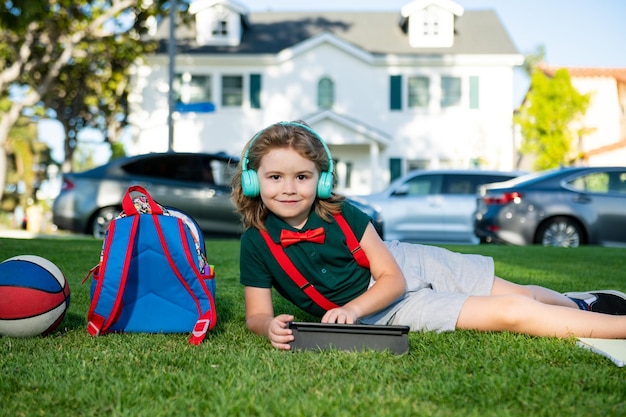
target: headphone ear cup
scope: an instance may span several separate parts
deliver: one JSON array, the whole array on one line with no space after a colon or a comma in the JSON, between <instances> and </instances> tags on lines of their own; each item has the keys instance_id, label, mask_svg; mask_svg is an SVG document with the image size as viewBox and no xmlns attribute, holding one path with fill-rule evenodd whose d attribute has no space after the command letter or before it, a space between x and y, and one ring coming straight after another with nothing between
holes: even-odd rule
<instances>
[{"instance_id":1,"label":"headphone ear cup","mask_svg":"<svg viewBox=\"0 0 626 417\"><path fill-rule=\"evenodd\" d=\"M333 184L333 176L331 172L322 172L318 181L317 188L317 196L321 199L326 199L330 197L332 192Z\"/></svg>"},{"instance_id":2,"label":"headphone ear cup","mask_svg":"<svg viewBox=\"0 0 626 417\"><path fill-rule=\"evenodd\" d=\"M249 197L257 197L260 193L260 188L257 173L253 170L250 169L242 171L241 180L242 189L244 196Z\"/></svg>"}]
</instances>

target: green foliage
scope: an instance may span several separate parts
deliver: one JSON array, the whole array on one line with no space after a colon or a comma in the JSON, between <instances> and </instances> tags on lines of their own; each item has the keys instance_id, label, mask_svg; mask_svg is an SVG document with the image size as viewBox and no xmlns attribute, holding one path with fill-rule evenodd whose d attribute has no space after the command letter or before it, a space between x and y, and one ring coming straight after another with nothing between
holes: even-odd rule
<instances>
[{"instance_id":1,"label":"green foliage","mask_svg":"<svg viewBox=\"0 0 626 417\"><path fill-rule=\"evenodd\" d=\"M572 85L569 74L566 69L558 69L552 77L548 77L540 70L536 70L532 73L530 89L525 101L514 118L514 122L520 126L523 138L523 142L520 150L522 154L536 156L534 169L541 170L554 168L560 165L569 165L569 161L576 158L574 151L575 140L578 139L573 128L573 123L585 114L589 104L590 96L581 94Z\"/></svg>"},{"instance_id":2,"label":"green foliage","mask_svg":"<svg viewBox=\"0 0 626 417\"><path fill-rule=\"evenodd\" d=\"M111 144L111 160L117 159L126 156L126 155L123 144L119 142L117 142Z\"/></svg>"},{"instance_id":3,"label":"green foliage","mask_svg":"<svg viewBox=\"0 0 626 417\"><path fill-rule=\"evenodd\" d=\"M608 417L623 417L626 407L623 370L602 357L575 346L574 340L529 337L515 334L460 331L449 333L410 333L410 353L400 356L375 352L285 352L273 350L268 341L247 331L244 318L243 289L238 282L239 242L235 240L208 240L207 247L211 260L216 263L218 325L201 346L189 346L186 334L113 334L92 338L85 330L89 298L89 283L81 286L81 280L98 260L102 241L91 239L44 239L24 240L0 239L0 260L20 254L35 254L51 260L64 272L71 285L71 306L61 327L49 337L20 339L0 337L0 395L3 415L88 416L316 416L551 416L586 414ZM516 282L541 284L560 291L611 288L625 290L623 276L626 265L625 249L588 247L574 249L486 245L449 247L457 251L494 255L497 273ZM279 298L276 302L276 311L295 313L297 319L305 320L309 317Z\"/></svg>"},{"instance_id":4,"label":"green foliage","mask_svg":"<svg viewBox=\"0 0 626 417\"><path fill-rule=\"evenodd\" d=\"M26 209L29 201L36 202L36 191L40 184L46 177L45 167L51 162L50 153L48 147L37 139L38 134L36 124L26 117L21 117L11 131L7 145L11 151L8 155L8 165L6 183L6 188L11 191L3 194L1 208L8 211L13 211L18 204ZM23 186L23 192L20 191Z\"/></svg>"},{"instance_id":5,"label":"green foliage","mask_svg":"<svg viewBox=\"0 0 626 417\"><path fill-rule=\"evenodd\" d=\"M531 77L537 66L539 64L545 60L546 51L545 50L545 46L541 45L542 46L538 46L535 53L526 55L524 61L523 68L527 75Z\"/></svg>"},{"instance_id":6,"label":"green foliage","mask_svg":"<svg viewBox=\"0 0 626 417\"><path fill-rule=\"evenodd\" d=\"M28 100L21 103L12 103L13 107L31 106L42 101L47 108L54 109L66 132L66 169L72 160L72 154L77 145L78 131L86 127L92 127L100 130L107 141L116 142L120 133L126 124L129 69L133 62L144 54L153 51L157 44L144 41L144 36L149 29L148 22L169 12L170 2L163 0L152 1L130 0L124 2L108 0L16 0L0 3L0 98L8 96L8 90L11 85L23 86L28 93ZM179 1L179 10L184 13L189 3L185 1ZM0 145L6 140L6 132L0 132Z\"/></svg>"}]
</instances>

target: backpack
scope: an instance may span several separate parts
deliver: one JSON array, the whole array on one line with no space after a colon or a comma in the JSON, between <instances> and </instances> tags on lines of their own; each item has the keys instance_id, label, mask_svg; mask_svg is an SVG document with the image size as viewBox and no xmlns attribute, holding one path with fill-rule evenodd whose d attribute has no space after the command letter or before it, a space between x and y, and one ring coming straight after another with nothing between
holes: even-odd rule
<instances>
[{"instance_id":1,"label":"backpack","mask_svg":"<svg viewBox=\"0 0 626 417\"><path fill-rule=\"evenodd\" d=\"M164 207L157 204L142 186L130 186L124 196L122 202L122 213L112 220L105 236L99 264L92 268L85 280L93 273L90 294L91 302L88 314L88 332L93 336L109 332L175 333L192 332L189 343L199 345L216 323L215 298L215 276L213 266L207 263L203 235L193 219L177 209Z\"/></svg>"}]
</instances>

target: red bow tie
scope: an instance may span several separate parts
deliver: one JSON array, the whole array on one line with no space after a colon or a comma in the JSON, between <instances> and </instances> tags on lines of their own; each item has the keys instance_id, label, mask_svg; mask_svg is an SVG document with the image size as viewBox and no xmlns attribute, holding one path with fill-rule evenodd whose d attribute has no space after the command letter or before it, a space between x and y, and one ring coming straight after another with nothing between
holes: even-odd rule
<instances>
[{"instance_id":1,"label":"red bow tie","mask_svg":"<svg viewBox=\"0 0 626 417\"><path fill-rule=\"evenodd\" d=\"M310 229L303 232L297 232L286 230L281 230L280 241L282 246L286 247L293 244L304 241L322 244L325 240L325 233L323 227L320 227L315 229Z\"/></svg>"}]
</instances>

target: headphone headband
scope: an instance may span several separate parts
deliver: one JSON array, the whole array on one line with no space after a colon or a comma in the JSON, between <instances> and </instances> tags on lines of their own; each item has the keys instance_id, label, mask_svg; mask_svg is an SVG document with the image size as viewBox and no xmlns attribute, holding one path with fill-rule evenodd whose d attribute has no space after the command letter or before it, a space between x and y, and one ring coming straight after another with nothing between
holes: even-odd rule
<instances>
[{"instance_id":1,"label":"headphone headband","mask_svg":"<svg viewBox=\"0 0 626 417\"><path fill-rule=\"evenodd\" d=\"M318 197L324 199L330 197L332 191L333 179L333 161L332 156L328 147L324 140L320 137L318 133L308 126L297 122L278 122L277 125L298 127L305 130L319 140L323 147L327 155L328 161L328 170L321 173L318 183L317 192ZM258 137L268 129L266 128L257 133L252 139L248 145L244 154L242 162L242 189L245 196L252 197L258 196L260 192L260 188L256 171L252 169L248 169L249 158L248 157L251 147Z\"/></svg>"},{"instance_id":2,"label":"headphone headband","mask_svg":"<svg viewBox=\"0 0 626 417\"><path fill-rule=\"evenodd\" d=\"M297 122L291 122L284 121L276 123L276 124L284 126L292 126L301 128L307 131L317 138L323 146L328 157L328 162L329 166L327 171L332 174L333 170L333 160L329 149L327 145L317 132L308 126ZM247 148L243 158L242 165L242 170L248 170L247 165L249 161L248 156L250 149L257 138L267 130L267 127L257 133L250 142Z\"/></svg>"}]
</instances>

